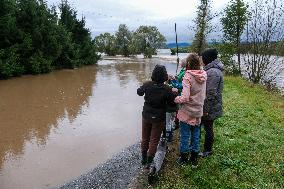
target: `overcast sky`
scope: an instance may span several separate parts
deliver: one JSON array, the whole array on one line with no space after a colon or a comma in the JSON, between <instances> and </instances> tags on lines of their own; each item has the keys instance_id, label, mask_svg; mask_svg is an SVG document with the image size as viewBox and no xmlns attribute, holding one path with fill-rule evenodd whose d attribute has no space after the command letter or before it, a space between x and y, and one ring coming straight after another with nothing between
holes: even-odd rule
<instances>
[{"instance_id":1,"label":"overcast sky","mask_svg":"<svg viewBox=\"0 0 284 189\"><path fill-rule=\"evenodd\" d=\"M160 31L166 38L168 42L175 42L174 25L176 21L178 28L178 37L180 42L188 42L192 40L193 34L189 27L193 25L192 21L196 15L196 7L199 0L70 0L72 7L76 9L80 18L83 14L86 18L86 23L91 32L94 37L100 34L100 33L109 32L114 34L120 24L126 24L132 31L136 29L141 25L152 25L157 26ZM226 5L229 0L213 0L212 7L213 11L220 12ZM58 5L61 0L48 0L49 5ZM217 39L220 32L211 34L211 38Z\"/></svg>"}]
</instances>

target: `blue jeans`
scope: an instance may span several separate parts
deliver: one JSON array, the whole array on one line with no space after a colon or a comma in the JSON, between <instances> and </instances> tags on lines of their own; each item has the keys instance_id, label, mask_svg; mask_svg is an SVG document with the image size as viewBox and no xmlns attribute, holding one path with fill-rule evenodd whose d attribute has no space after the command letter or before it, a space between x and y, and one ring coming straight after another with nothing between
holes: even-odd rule
<instances>
[{"instance_id":1,"label":"blue jeans","mask_svg":"<svg viewBox=\"0 0 284 189\"><path fill-rule=\"evenodd\" d=\"M180 152L183 153L195 152L198 153L200 149L200 125L196 126L192 126L186 123L182 122L180 122Z\"/></svg>"}]
</instances>

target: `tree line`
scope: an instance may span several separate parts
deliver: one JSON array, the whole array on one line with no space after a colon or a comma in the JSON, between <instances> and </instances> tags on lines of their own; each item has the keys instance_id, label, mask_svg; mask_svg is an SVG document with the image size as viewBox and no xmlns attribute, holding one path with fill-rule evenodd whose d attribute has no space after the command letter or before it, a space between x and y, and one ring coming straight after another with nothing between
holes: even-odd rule
<instances>
[{"instance_id":1,"label":"tree line","mask_svg":"<svg viewBox=\"0 0 284 189\"><path fill-rule=\"evenodd\" d=\"M147 58L151 58L154 54L158 53L155 51L159 48L166 48L166 41L165 37L161 34L156 26L141 26L134 31L130 31L125 24L120 24L118 29L114 35L107 33L100 34L99 36L95 37L95 43L97 48L99 52L105 53L110 56L121 55L127 57L131 55L142 54Z\"/></svg>"},{"instance_id":2,"label":"tree line","mask_svg":"<svg viewBox=\"0 0 284 189\"><path fill-rule=\"evenodd\" d=\"M217 48L220 54L220 58L225 65L226 72L232 74L242 74L254 83L261 83L269 85L269 86L275 84L275 79L284 69L283 48L284 50L284 31L283 27L284 21L284 2L275 0L256 0L246 3L242 0L231 0L222 12L214 13L212 10L212 0L199 0L199 5L197 8L197 15L194 21L193 30L195 34L192 45L187 51L200 53L206 48L213 46L208 44L208 35L213 31L222 32L221 42L218 38L213 47ZM221 30L217 30L218 23L215 18L220 18ZM215 21L213 25L213 20Z\"/></svg>"},{"instance_id":3,"label":"tree line","mask_svg":"<svg viewBox=\"0 0 284 189\"><path fill-rule=\"evenodd\" d=\"M95 64L100 57L96 52L96 46L92 40L90 31L86 27L85 22L85 18L78 19L76 10L70 6L67 0L62 0L58 7L54 6L48 7L46 0L0 0L0 78L7 78L24 74L33 74L46 73L56 69L69 68L73 68L85 65Z\"/></svg>"}]
</instances>

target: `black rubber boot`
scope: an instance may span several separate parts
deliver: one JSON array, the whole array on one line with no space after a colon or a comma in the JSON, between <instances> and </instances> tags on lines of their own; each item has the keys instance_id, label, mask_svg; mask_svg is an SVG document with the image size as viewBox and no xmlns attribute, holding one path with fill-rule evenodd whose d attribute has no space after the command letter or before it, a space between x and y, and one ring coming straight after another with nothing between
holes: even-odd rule
<instances>
[{"instance_id":1,"label":"black rubber boot","mask_svg":"<svg viewBox=\"0 0 284 189\"><path fill-rule=\"evenodd\" d=\"M141 162L143 166L147 164L147 152L142 152L142 158Z\"/></svg>"},{"instance_id":2,"label":"black rubber boot","mask_svg":"<svg viewBox=\"0 0 284 189\"><path fill-rule=\"evenodd\" d=\"M198 153L196 152L191 152L190 162L191 162L193 168L196 168L198 165Z\"/></svg>"},{"instance_id":3,"label":"black rubber boot","mask_svg":"<svg viewBox=\"0 0 284 189\"><path fill-rule=\"evenodd\" d=\"M188 155L190 154L186 153L181 153L179 158L178 158L176 162L178 162L176 163L182 166L187 164L188 162Z\"/></svg>"},{"instance_id":4,"label":"black rubber boot","mask_svg":"<svg viewBox=\"0 0 284 189\"><path fill-rule=\"evenodd\" d=\"M148 172L153 161L154 157L152 156L147 156L147 162L144 167L144 171L145 170Z\"/></svg>"},{"instance_id":5,"label":"black rubber boot","mask_svg":"<svg viewBox=\"0 0 284 189\"><path fill-rule=\"evenodd\" d=\"M147 163L148 165L152 164L154 157L152 156L148 156L147 159Z\"/></svg>"}]
</instances>

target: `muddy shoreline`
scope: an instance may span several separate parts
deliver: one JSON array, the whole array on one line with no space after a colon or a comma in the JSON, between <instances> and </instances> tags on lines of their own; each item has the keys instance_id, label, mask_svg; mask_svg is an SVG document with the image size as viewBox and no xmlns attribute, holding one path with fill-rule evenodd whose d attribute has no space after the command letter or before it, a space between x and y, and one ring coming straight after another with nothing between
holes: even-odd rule
<instances>
[{"instance_id":1,"label":"muddy shoreline","mask_svg":"<svg viewBox=\"0 0 284 189\"><path fill-rule=\"evenodd\" d=\"M98 166L91 171L85 174L74 180L67 183L62 186L58 187L58 189L89 189L93 188L100 189L122 189L129 188L129 186L135 179L141 172L141 167L140 160L141 162L140 151L140 143L135 144L126 148L122 151L104 163Z\"/></svg>"}]
</instances>

